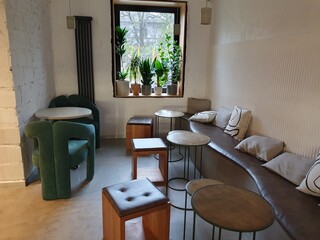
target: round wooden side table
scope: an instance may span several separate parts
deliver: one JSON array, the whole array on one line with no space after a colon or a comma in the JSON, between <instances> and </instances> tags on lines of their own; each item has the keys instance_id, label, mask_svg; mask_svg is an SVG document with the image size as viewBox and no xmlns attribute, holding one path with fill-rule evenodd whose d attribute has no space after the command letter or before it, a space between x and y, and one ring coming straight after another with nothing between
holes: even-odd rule
<instances>
[{"instance_id":1,"label":"round wooden side table","mask_svg":"<svg viewBox=\"0 0 320 240\"><path fill-rule=\"evenodd\" d=\"M275 219L274 211L270 204L263 198L259 195L251 191L245 189L224 184L219 184L217 185L212 185L201 188L193 194L191 202L193 208L196 214L204 220L211 224L220 228L232 231L239 232L239 239L241 239L243 232L253 232L253 239L255 239L256 232L267 228L272 225ZM221 231L219 231L219 239L221 239Z\"/></svg>"},{"instance_id":2,"label":"round wooden side table","mask_svg":"<svg viewBox=\"0 0 320 240\"><path fill-rule=\"evenodd\" d=\"M156 112L155 113L156 118L155 125L155 135L158 137L160 137L160 133L159 126L160 118L165 118L170 119L169 133L173 128L173 119L179 119L180 121L180 127L181 125L181 117L184 116L184 113L180 111L171 110L167 109L163 109ZM179 161L183 159L183 156L180 151L180 146L179 149L179 155L177 158L173 159L172 158L172 150L174 149L174 145L170 144L169 145L169 162L175 162Z\"/></svg>"},{"instance_id":3,"label":"round wooden side table","mask_svg":"<svg viewBox=\"0 0 320 240\"><path fill-rule=\"evenodd\" d=\"M186 188L187 193L191 196L197 191L202 188L207 186L219 184L225 184L221 182L213 179L209 179L203 178L201 179L196 179L192 180L187 183ZM193 227L192 234L194 240L195 238L195 231L196 215L194 211L193 213ZM212 233L212 240L214 237L215 227L213 224ZM219 230L221 230L220 228Z\"/></svg>"},{"instance_id":4,"label":"round wooden side table","mask_svg":"<svg viewBox=\"0 0 320 240\"><path fill-rule=\"evenodd\" d=\"M176 130L169 132L167 136L167 140L171 143L179 146L183 146L185 150L184 157L184 177L173 177L168 181L168 187L176 191L185 191L185 203L184 207L180 207L171 203L172 206L176 208L184 211L184 220L183 239L185 239L186 223L186 210L192 210L192 208L187 208L187 193L186 188L181 189L173 188L169 183L176 179L180 179L184 180L188 182L190 180L189 177L190 153L190 148L193 147L195 148L195 160L193 174L193 179L197 178L196 177L196 165L197 147L201 147L200 160L200 177L201 179L202 156L202 146L206 145L212 140L207 136L202 134L189 131L181 130Z\"/></svg>"}]
</instances>

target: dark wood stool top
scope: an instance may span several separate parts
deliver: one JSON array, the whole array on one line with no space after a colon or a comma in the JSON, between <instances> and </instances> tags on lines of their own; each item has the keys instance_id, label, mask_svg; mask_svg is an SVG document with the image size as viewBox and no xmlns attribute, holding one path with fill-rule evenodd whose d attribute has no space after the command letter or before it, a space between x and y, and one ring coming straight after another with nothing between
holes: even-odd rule
<instances>
[{"instance_id":1,"label":"dark wood stool top","mask_svg":"<svg viewBox=\"0 0 320 240\"><path fill-rule=\"evenodd\" d=\"M254 232L262 230L270 226L274 221L275 217L273 209L269 203L259 195L248 190L224 184L218 184L205 187L200 189L193 194L192 201L192 206L194 210L202 219L215 226L232 231L243 232Z\"/></svg>"},{"instance_id":2,"label":"dark wood stool top","mask_svg":"<svg viewBox=\"0 0 320 240\"><path fill-rule=\"evenodd\" d=\"M153 121L153 118L151 117L131 117L127 123L129 125L152 125Z\"/></svg>"}]
</instances>

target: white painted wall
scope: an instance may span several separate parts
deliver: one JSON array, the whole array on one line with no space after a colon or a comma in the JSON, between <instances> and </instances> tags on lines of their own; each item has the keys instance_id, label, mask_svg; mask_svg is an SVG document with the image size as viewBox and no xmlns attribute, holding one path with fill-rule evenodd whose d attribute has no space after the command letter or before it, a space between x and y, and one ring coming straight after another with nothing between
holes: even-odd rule
<instances>
[{"instance_id":1,"label":"white painted wall","mask_svg":"<svg viewBox=\"0 0 320 240\"><path fill-rule=\"evenodd\" d=\"M222 106L232 107L236 104L252 110L253 117L248 134L261 134L284 140L287 145L287 150L299 154L314 157L320 148L320 110L318 106L320 102L320 14L320 1L314 0L301 1L297 0L214 0L214 7L215 11L213 21L210 47L212 55L211 70L207 94L211 97L214 108Z\"/></svg>"},{"instance_id":2,"label":"white painted wall","mask_svg":"<svg viewBox=\"0 0 320 240\"><path fill-rule=\"evenodd\" d=\"M0 0L0 49L1 53L0 76L1 76L0 85L0 183L20 182L24 183L25 179L30 173L33 167L30 156L31 152L30 146L27 142L24 136L23 130L26 123L31 120L35 111L48 105L49 100L54 96L54 87L52 65L51 31L49 22L50 18L49 4L49 0L12 0L8 1Z\"/></svg>"},{"instance_id":3,"label":"white painted wall","mask_svg":"<svg viewBox=\"0 0 320 240\"><path fill-rule=\"evenodd\" d=\"M153 115L158 110L166 107L170 107L174 109L186 110L187 97L205 97L207 78L207 69L208 51L210 32L210 27L206 26L200 25L200 8L198 0L188 0L188 18L186 62L186 66L185 93L184 98L164 99L127 99L113 98L111 71L111 33L110 0L71 0L71 15L84 16L93 16L92 26L93 32L93 58L96 103L100 111L101 121L101 136L107 138L114 137L118 138L125 137L125 126L127 121L131 116L138 115ZM74 30L67 29L66 24L66 16L70 15L68 1L62 0L56 0L51 2L51 15L54 62L54 70L56 95L77 93L76 57L75 48Z\"/></svg>"}]
</instances>

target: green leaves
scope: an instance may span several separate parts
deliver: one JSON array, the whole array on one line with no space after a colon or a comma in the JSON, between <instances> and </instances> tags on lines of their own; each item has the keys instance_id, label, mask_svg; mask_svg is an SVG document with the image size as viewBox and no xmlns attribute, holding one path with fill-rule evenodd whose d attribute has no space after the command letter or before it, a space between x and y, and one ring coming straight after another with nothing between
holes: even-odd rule
<instances>
[{"instance_id":1,"label":"green leaves","mask_svg":"<svg viewBox=\"0 0 320 240\"><path fill-rule=\"evenodd\" d=\"M135 85L137 82L137 76L139 72L140 58L137 53L136 50L133 54L133 55L130 62L130 77L133 77L135 81Z\"/></svg>"},{"instance_id":2,"label":"green leaves","mask_svg":"<svg viewBox=\"0 0 320 240\"><path fill-rule=\"evenodd\" d=\"M128 34L128 30L125 28L121 28L120 26L116 26L115 31L115 50L118 55L119 53L120 59L126 51L125 47L126 41L127 43L126 36L127 32Z\"/></svg>"},{"instance_id":3,"label":"green leaves","mask_svg":"<svg viewBox=\"0 0 320 240\"><path fill-rule=\"evenodd\" d=\"M140 73L142 77L142 81L141 81L143 85L151 85L154 81L153 82L152 78L154 75L154 73L153 68L149 59L145 59L140 62L139 67Z\"/></svg>"}]
</instances>

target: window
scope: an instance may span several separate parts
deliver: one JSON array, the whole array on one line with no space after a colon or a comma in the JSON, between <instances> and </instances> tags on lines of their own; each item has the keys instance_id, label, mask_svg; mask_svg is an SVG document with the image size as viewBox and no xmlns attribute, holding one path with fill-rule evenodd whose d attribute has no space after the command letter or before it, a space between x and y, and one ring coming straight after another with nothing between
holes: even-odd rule
<instances>
[{"instance_id":1,"label":"window","mask_svg":"<svg viewBox=\"0 0 320 240\"><path fill-rule=\"evenodd\" d=\"M112 59L113 64L112 78L115 97L183 97L185 55L186 17L186 13L187 7L185 2L155 1L144 1L112 0ZM140 84L138 93L133 92L136 84Z\"/></svg>"}]
</instances>

